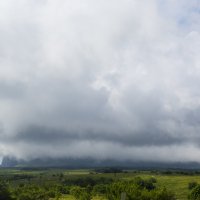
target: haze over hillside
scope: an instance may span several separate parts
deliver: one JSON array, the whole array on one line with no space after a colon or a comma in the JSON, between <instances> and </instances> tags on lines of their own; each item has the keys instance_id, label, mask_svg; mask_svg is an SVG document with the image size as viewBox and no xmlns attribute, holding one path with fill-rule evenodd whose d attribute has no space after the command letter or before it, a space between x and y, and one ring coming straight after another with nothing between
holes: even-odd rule
<instances>
[{"instance_id":1,"label":"haze over hillside","mask_svg":"<svg viewBox=\"0 0 200 200\"><path fill-rule=\"evenodd\" d=\"M12 156L18 159L30 160L47 158L54 159L64 158L75 159L93 159L101 162L105 160L115 160L122 163L128 160L132 162L200 162L200 50L200 0L194 0L101 0L17 0L0 1L0 128L0 157Z\"/></svg>"},{"instance_id":2,"label":"haze over hillside","mask_svg":"<svg viewBox=\"0 0 200 200\"><path fill-rule=\"evenodd\" d=\"M194 162L155 162L137 161L133 161L129 160L123 161L109 159L101 160L101 161L96 159L86 158L79 159L69 158L46 158L29 160L29 161L21 159L22 160L17 160L16 158L6 157L5 156L0 167L5 168L15 167L24 169L27 168L57 168L78 169L85 169L83 168L98 169L115 168L122 169L155 170L172 170L170 169L179 170L199 170L200 168L200 163Z\"/></svg>"}]
</instances>

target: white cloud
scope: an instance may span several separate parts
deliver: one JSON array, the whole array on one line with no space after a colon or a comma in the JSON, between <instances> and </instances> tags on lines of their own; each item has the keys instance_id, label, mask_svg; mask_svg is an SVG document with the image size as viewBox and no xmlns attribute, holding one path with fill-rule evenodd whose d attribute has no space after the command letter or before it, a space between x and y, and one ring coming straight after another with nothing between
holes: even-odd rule
<instances>
[{"instance_id":1,"label":"white cloud","mask_svg":"<svg viewBox=\"0 0 200 200\"><path fill-rule=\"evenodd\" d=\"M183 149L198 155L200 151L198 146L200 96L198 85L200 76L200 25L198 21L200 6L197 0L186 1L136 0L101 1L59 0L29 1L21 0L17 1L9 0L0 2L0 110L0 119L2 127L0 135L0 147L2 155L15 154L19 157L38 156L34 149L41 149L40 155L67 156L82 156L101 157L100 152L104 152L109 158L118 156L136 159L169 160L195 160L199 161L198 157L187 154L181 155ZM61 142L70 140L68 148ZM39 126L40 136L34 132ZM55 148L53 153L49 150L53 144ZM148 148L149 156L143 156ZM172 150L177 152L171 158ZM79 149L86 149L80 153Z\"/></svg>"}]
</instances>

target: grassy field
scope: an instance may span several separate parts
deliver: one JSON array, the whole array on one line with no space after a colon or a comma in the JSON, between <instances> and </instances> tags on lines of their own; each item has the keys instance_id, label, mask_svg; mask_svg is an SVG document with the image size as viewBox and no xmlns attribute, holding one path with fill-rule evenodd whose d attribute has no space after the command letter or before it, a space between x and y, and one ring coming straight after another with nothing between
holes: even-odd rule
<instances>
[{"instance_id":1,"label":"grassy field","mask_svg":"<svg viewBox=\"0 0 200 200\"><path fill-rule=\"evenodd\" d=\"M189 199L187 197L189 193L188 187L188 183L194 181L200 183L200 175L159 175L147 172L143 172L141 173L136 173L120 174L116 175L123 179L131 179L134 177L139 176L142 178L146 178L155 177L157 180L157 186L160 187L166 187L166 188L176 194L177 200L185 200ZM61 199L70 200L74 200L74 198L72 196L68 195ZM97 197L93 199L96 200L101 200L105 198L99 197Z\"/></svg>"},{"instance_id":2,"label":"grassy field","mask_svg":"<svg viewBox=\"0 0 200 200\"><path fill-rule=\"evenodd\" d=\"M157 185L160 187L165 187L171 191L175 193L178 200L186 200L189 192L188 187L188 183L194 181L200 183L200 176L198 175L163 175L149 174L143 173L145 174L140 174L140 177L146 178L154 176L157 180Z\"/></svg>"},{"instance_id":3,"label":"grassy field","mask_svg":"<svg viewBox=\"0 0 200 200\"><path fill-rule=\"evenodd\" d=\"M127 174L121 173L122 174L117 174L117 178L124 179L130 179L130 180L135 177L140 176L141 178L145 178L145 179L153 177L157 179L157 186L160 187L166 187L166 188L176 194L177 200L187 200L187 197L190 191L188 189L188 183L191 182L196 181L194 182L200 183L200 175L175 175L177 174L169 175L156 174L148 172L132 173L131 172ZM103 174L99 175L99 174L95 176L104 176L108 177L108 176L112 177L115 175L111 174ZM62 199L70 200L74 200L72 196L71 197L70 195L65 197ZM105 198L99 197L97 197L93 199L96 200L100 200ZM79 173L75 173L75 172L72 174L80 175Z\"/></svg>"},{"instance_id":4,"label":"grassy field","mask_svg":"<svg viewBox=\"0 0 200 200\"><path fill-rule=\"evenodd\" d=\"M53 169L49 169L41 170L43 169L33 170L7 169L0 169L0 179L5 178L9 180L9 177L14 177L12 182L10 181L12 185L16 185L24 182L25 184L27 181L27 176L31 176L31 181L35 182L43 180L47 182L51 182L56 181L63 178L65 179L72 178L84 178L88 177L97 178L103 177L110 178L118 180L124 179L125 180L130 180L138 176L142 178L147 179L153 177L157 180L156 187L165 187L169 190L175 193L178 200L186 200L189 193L190 192L188 188L188 183L194 181L200 183L200 174L187 174L187 175L175 173L169 174L162 173L158 171L154 172L146 171L129 171L125 173L116 173L118 174L110 173L95 173L91 170L75 170ZM73 196L69 195L63 195L59 200L74 200ZM105 198L101 197L94 197L93 200L105 200ZM59 177L61 173L63 177ZM22 179L19 178L22 176Z\"/></svg>"}]
</instances>

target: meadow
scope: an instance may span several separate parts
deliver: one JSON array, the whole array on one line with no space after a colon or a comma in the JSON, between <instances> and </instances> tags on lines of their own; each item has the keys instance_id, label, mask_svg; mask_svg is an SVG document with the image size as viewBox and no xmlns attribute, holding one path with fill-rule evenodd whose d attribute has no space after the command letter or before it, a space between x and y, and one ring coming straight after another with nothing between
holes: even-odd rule
<instances>
[{"instance_id":1,"label":"meadow","mask_svg":"<svg viewBox=\"0 0 200 200\"><path fill-rule=\"evenodd\" d=\"M154 184L156 188L166 188L170 192L174 194L177 200L188 200L188 195L192 192L188 188L188 184L192 182L199 183L200 185L200 173L191 171L164 171L160 170L152 171L146 171L128 170L120 172L96 172L95 170L89 169L70 170L68 169L44 169L40 168L34 169L12 169L0 168L0 180L8 183L10 190L20 193L20 188L26 188L27 185L35 185L40 187L47 188L52 192L51 200L57 199L62 200L73 200L77 199L72 191L73 186L76 193L76 186L90 190L94 190L95 186L98 192L98 186L107 185L113 182L124 181L129 181L136 180L139 176L143 180L156 180ZM104 197L103 193L94 193L93 191L91 199L96 200L105 200L109 198L105 196Z\"/></svg>"}]
</instances>

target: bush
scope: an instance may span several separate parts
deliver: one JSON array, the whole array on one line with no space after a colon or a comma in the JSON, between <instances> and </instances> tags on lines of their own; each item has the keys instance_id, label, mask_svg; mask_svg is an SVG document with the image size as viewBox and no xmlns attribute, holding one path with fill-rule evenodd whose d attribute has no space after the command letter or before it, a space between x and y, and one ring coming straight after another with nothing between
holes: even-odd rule
<instances>
[{"instance_id":1,"label":"bush","mask_svg":"<svg viewBox=\"0 0 200 200\"><path fill-rule=\"evenodd\" d=\"M136 177L134 181L133 182L141 188L143 189L152 190L156 188L156 186L154 184L156 181L157 180L152 178L145 180L139 177Z\"/></svg>"},{"instance_id":2,"label":"bush","mask_svg":"<svg viewBox=\"0 0 200 200\"><path fill-rule=\"evenodd\" d=\"M8 184L2 181L0 181L0 199L3 200L13 200L13 199L9 190Z\"/></svg>"},{"instance_id":3,"label":"bush","mask_svg":"<svg viewBox=\"0 0 200 200\"><path fill-rule=\"evenodd\" d=\"M95 185L93 188L92 194L93 193L95 195L101 195L106 193L106 191L107 185L103 184L97 184L99 185Z\"/></svg>"},{"instance_id":4,"label":"bush","mask_svg":"<svg viewBox=\"0 0 200 200\"><path fill-rule=\"evenodd\" d=\"M155 177L151 177L150 179L149 177L149 181L152 183L157 183L157 181Z\"/></svg>"},{"instance_id":5,"label":"bush","mask_svg":"<svg viewBox=\"0 0 200 200\"><path fill-rule=\"evenodd\" d=\"M174 200L176 199L173 193L170 192L165 189L156 189L154 185L152 184L150 180L144 180L140 178L136 178L135 180L131 181L122 181L114 183L108 186L107 189L106 195L108 199L109 200L119 200L121 196L122 193L126 193L126 200ZM150 189L149 187L150 185Z\"/></svg>"},{"instance_id":6,"label":"bush","mask_svg":"<svg viewBox=\"0 0 200 200\"><path fill-rule=\"evenodd\" d=\"M199 200L200 198L200 185L198 184L197 186L193 188L189 196L189 199L192 200Z\"/></svg>"},{"instance_id":7,"label":"bush","mask_svg":"<svg viewBox=\"0 0 200 200\"><path fill-rule=\"evenodd\" d=\"M71 196L72 194L76 200L90 200L92 199L91 194L92 193L88 192L87 188L82 188L79 186L73 186L72 188L71 186L70 192Z\"/></svg>"},{"instance_id":8,"label":"bush","mask_svg":"<svg viewBox=\"0 0 200 200\"><path fill-rule=\"evenodd\" d=\"M14 193L17 200L49 200L49 198L53 195L50 191L50 193L43 189L37 186L33 185L26 185L23 187L18 187L15 191Z\"/></svg>"},{"instance_id":9,"label":"bush","mask_svg":"<svg viewBox=\"0 0 200 200\"><path fill-rule=\"evenodd\" d=\"M159 200L176 200L175 195L172 193L166 190L166 188L164 188L164 189L156 191L155 196L156 197L152 199Z\"/></svg>"},{"instance_id":10,"label":"bush","mask_svg":"<svg viewBox=\"0 0 200 200\"><path fill-rule=\"evenodd\" d=\"M197 182L193 181L193 182L188 183L188 189L190 190L194 188L198 185Z\"/></svg>"}]
</instances>

